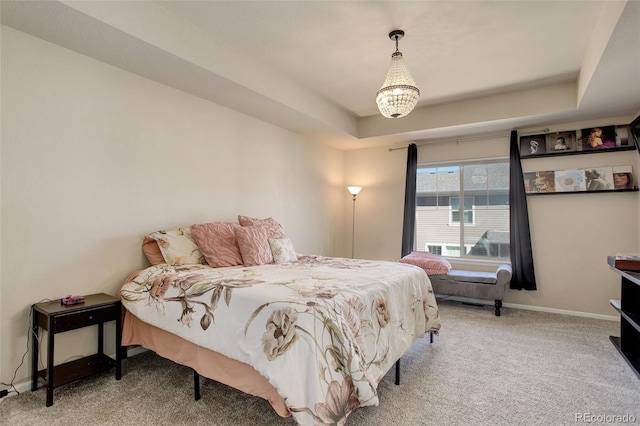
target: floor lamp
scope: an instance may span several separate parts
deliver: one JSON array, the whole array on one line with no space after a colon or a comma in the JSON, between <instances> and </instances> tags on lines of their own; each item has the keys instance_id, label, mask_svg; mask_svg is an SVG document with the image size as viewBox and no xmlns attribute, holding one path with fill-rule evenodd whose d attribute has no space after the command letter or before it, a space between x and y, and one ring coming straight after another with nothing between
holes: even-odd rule
<instances>
[{"instance_id":1,"label":"floor lamp","mask_svg":"<svg viewBox=\"0 0 640 426\"><path fill-rule=\"evenodd\" d=\"M352 196L353 203L352 224L352 259L356 257L354 255L355 253L355 204L357 196L362 189L362 187L354 186L348 186L347 188L351 194Z\"/></svg>"}]
</instances>

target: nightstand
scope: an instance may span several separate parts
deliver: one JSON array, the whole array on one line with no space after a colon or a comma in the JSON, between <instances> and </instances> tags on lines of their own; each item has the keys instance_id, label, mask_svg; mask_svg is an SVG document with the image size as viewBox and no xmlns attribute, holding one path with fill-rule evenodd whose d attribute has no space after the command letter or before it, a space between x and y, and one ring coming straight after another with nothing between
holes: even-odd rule
<instances>
[{"instance_id":1,"label":"nightstand","mask_svg":"<svg viewBox=\"0 0 640 426\"><path fill-rule=\"evenodd\" d=\"M47 380L46 407L53 405L53 388L86 377L114 366L116 367L116 380L121 380L121 346L122 330L121 301L117 298L103 293L85 296L85 303L73 305L64 305L59 301L39 303L32 306L33 321L32 328L32 340L33 344L32 359L32 392L38 388L38 376ZM87 327L98 324L98 350L97 354L54 366L54 348L55 334L63 332ZM104 322L116 321L116 356L115 360L103 353L104 339ZM38 360L39 344L37 338L40 327L48 331L47 368L38 372Z\"/></svg>"}]
</instances>

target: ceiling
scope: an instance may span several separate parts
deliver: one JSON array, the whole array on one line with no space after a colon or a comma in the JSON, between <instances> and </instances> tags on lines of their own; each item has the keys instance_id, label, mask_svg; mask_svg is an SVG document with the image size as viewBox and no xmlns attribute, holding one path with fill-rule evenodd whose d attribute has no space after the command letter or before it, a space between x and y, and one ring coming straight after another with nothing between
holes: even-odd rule
<instances>
[{"instance_id":1,"label":"ceiling","mask_svg":"<svg viewBox=\"0 0 640 426\"><path fill-rule=\"evenodd\" d=\"M342 149L354 149L438 137L447 137L592 119L634 115L640 111L640 1L627 1L169 1L1 1L1 23L108 63ZM422 95L417 107L408 117L386 120L378 113L374 98L384 79L395 44L387 36L392 29L402 29L406 33L399 46Z\"/></svg>"}]
</instances>

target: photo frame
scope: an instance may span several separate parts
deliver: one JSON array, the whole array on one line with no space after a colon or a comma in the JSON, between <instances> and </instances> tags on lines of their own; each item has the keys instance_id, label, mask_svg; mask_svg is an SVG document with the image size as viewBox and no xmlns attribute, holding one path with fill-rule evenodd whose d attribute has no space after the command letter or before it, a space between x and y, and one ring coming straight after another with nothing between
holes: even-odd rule
<instances>
[{"instance_id":1,"label":"photo frame","mask_svg":"<svg viewBox=\"0 0 640 426\"><path fill-rule=\"evenodd\" d=\"M577 192L586 191L586 180L584 170L574 169L576 170L567 170L555 171L555 186L556 192Z\"/></svg>"},{"instance_id":2,"label":"photo frame","mask_svg":"<svg viewBox=\"0 0 640 426\"><path fill-rule=\"evenodd\" d=\"M614 166L612 171L613 173L613 180L614 188L619 190L624 189L634 189L634 179L632 170L632 166L628 165L629 166Z\"/></svg>"},{"instance_id":3,"label":"photo frame","mask_svg":"<svg viewBox=\"0 0 640 426\"><path fill-rule=\"evenodd\" d=\"M537 135L529 135L520 137L520 157L527 157L539 155L547 153L546 147L547 149L546 134L539 134Z\"/></svg>"},{"instance_id":4,"label":"photo frame","mask_svg":"<svg viewBox=\"0 0 640 426\"><path fill-rule=\"evenodd\" d=\"M594 168L590 168L584 169L586 190L589 191L597 191L610 190L614 189L613 178L613 174L612 167L596 167Z\"/></svg>"},{"instance_id":5,"label":"photo frame","mask_svg":"<svg viewBox=\"0 0 640 426\"><path fill-rule=\"evenodd\" d=\"M546 136L546 153L564 153L573 152L577 151L576 138L576 131L567 131L565 132L560 132L548 134Z\"/></svg>"},{"instance_id":6,"label":"photo frame","mask_svg":"<svg viewBox=\"0 0 640 426\"><path fill-rule=\"evenodd\" d=\"M525 193L551 193L555 192L555 171L537 171L535 172L531 172L523 173L523 177L525 186Z\"/></svg>"}]
</instances>

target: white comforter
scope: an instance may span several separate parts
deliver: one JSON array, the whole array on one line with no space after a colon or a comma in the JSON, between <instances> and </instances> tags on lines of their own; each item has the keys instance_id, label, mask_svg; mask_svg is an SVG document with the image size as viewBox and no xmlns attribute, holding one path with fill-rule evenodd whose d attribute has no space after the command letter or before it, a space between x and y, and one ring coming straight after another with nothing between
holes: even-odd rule
<instances>
[{"instance_id":1,"label":"white comforter","mask_svg":"<svg viewBox=\"0 0 640 426\"><path fill-rule=\"evenodd\" d=\"M438 332L440 325L438 310L429 279L421 268L401 263L304 256L295 263L248 267L212 268L200 265L169 266L165 264L149 267L123 286L121 292L123 304L133 314L143 321L173 333L191 342L253 366L277 389L299 424L343 424L351 411L359 406L378 405L377 385L389 368L424 332Z\"/></svg>"}]
</instances>

